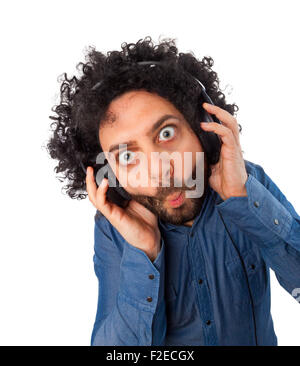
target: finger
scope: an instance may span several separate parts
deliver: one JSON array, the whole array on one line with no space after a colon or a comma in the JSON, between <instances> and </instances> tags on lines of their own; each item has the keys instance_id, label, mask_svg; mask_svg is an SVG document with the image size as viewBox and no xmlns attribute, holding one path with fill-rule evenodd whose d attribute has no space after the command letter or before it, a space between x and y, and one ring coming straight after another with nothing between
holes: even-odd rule
<instances>
[{"instance_id":1,"label":"finger","mask_svg":"<svg viewBox=\"0 0 300 366\"><path fill-rule=\"evenodd\" d=\"M219 135L222 141L226 146L231 147L231 148L237 144L234 136L232 130L225 126L215 122L201 122L201 126L205 131L209 132L213 132Z\"/></svg>"},{"instance_id":2,"label":"finger","mask_svg":"<svg viewBox=\"0 0 300 366\"><path fill-rule=\"evenodd\" d=\"M99 209L103 214L105 216L108 218L112 215L111 214L113 208L113 204L108 201L107 198L106 194L109 187L108 180L107 178L103 178L100 185L99 186L97 191L96 196L97 207L99 207Z\"/></svg>"},{"instance_id":3,"label":"finger","mask_svg":"<svg viewBox=\"0 0 300 366\"><path fill-rule=\"evenodd\" d=\"M102 212L105 216L111 211L111 208L109 203L106 198L106 194L108 187L108 182L107 178L104 178L98 188L97 188L94 177L93 172L93 168L88 166L87 171L87 178L86 176L87 189L89 196L90 200L96 208Z\"/></svg>"},{"instance_id":4,"label":"finger","mask_svg":"<svg viewBox=\"0 0 300 366\"><path fill-rule=\"evenodd\" d=\"M239 126L237 120L227 111L219 107L212 104L207 103L203 103L203 107L211 114L213 114L227 127L231 129L237 141L238 143L239 141Z\"/></svg>"},{"instance_id":5,"label":"finger","mask_svg":"<svg viewBox=\"0 0 300 366\"><path fill-rule=\"evenodd\" d=\"M87 167L86 173L87 171L86 178L86 187L89 198L93 205L97 208L96 205L96 197L97 187L94 179L93 172L93 168L91 167Z\"/></svg>"}]
</instances>

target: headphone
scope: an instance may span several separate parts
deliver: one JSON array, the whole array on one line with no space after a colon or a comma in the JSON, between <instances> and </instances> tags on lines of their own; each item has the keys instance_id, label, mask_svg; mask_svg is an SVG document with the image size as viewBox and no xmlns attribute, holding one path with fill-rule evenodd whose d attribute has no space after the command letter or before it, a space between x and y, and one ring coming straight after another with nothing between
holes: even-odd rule
<instances>
[{"instance_id":1,"label":"headphone","mask_svg":"<svg viewBox=\"0 0 300 366\"><path fill-rule=\"evenodd\" d=\"M206 154L208 166L216 164L219 160L222 141L218 135L213 132L209 132L201 130L198 136L205 154ZM104 176L108 178L109 182L117 185L113 187L109 186L106 195L108 200L124 208L126 207L131 198L131 196L121 185L115 176L109 164L106 165L108 170ZM258 345L256 326L256 322L254 310L254 303L247 272L246 266L238 248L233 239L224 221L222 214L217 210L232 243L238 255L243 268L246 280L252 309L254 332L256 345ZM200 106L201 116L201 121L210 122L214 122L222 124L216 116L208 113L202 106ZM201 94L205 102L214 105L214 104L209 96L206 92L205 86L194 76L189 73L189 75L201 86ZM139 65L150 65L150 67L157 65L163 65L163 62L157 61L141 61L136 63ZM100 80L90 89L94 91L99 88L102 84L104 80ZM86 176L87 171L81 159L79 157L79 163ZM94 165L94 177L97 173L97 165ZM75 137L78 129L78 120L75 129ZM216 200L213 194L214 201L216 205ZM92 160L96 162L96 158ZM114 177L113 181L110 177ZM211 173L209 168L209 174Z\"/></svg>"},{"instance_id":2,"label":"headphone","mask_svg":"<svg viewBox=\"0 0 300 366\"><path fill-rule=\"evenodd\" d=\"M208 162L209 166L217 163L219 159L222 141L218 135L212 132L202 130L197 134L200 141ZM107 199L112 202L124 208L126 207L131 197L131 196L121 185L115 176L109 164L106 167L107 171L104 175L110 182L107 192ZM222 123L214 115L210 115L200 104L201 121ZM206 92L204 85L195 77L189 73L193 78L201 87L201 94L205 102L213 104L211 99ZM142 61L135 63L139 65L150 65L150 67L158 65L164 65L164 63L159 61ZM104 80L100 80L90 89L94 91L99 88L102 84ZM78 162L86 176L86 169L78 153ZM94 175L96 179L97 172L100 168L100 164L91 164L94 169ZM79 130L77 121L74 131L74 136L72 136L72 142ZM96 162L96 157L91 160ZM97 180L95 179L97 185ZM76 146L75 141L74 144Z\"/></svg>"}]
</instances>

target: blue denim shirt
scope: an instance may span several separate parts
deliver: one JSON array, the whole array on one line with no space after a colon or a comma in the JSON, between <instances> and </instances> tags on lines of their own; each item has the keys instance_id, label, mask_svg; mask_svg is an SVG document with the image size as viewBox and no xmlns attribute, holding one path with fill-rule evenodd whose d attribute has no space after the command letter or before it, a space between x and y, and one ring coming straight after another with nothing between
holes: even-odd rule
<instances>
[{"instance_id":1,"label":"blue denim shirt","mask_svg":"<svg viewBox=\"0 0 300 366\"><path fill-rule=\"evenodd\" d=\"M158 220L161 234L161 249L154 262L141 250L128 243L103 215L97 210L95 217L94 244L94 266L99 285L97 311L91 339L91 345L168 346L187 345L277 345L277 340L270 311L270 268L274 271L281 286L292 295L294 289L300 288L300 217L285 196L265 172L261 166L245 160L248 177L246 184L247 197L231 197L224 202L217 193L210 188L203 204L201 211L194 221L192 227L178 226ZM221 218L220 212L227 227L228 233Z\"/></svg>"}]
</instances>

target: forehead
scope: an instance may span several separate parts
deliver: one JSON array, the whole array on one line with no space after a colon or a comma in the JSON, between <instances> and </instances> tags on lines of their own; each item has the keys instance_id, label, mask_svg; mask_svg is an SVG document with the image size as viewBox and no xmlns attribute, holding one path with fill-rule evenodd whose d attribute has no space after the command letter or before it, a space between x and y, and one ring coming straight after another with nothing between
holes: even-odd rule
<instances>
[{"instance_id":1,"label":"forehead","mask_svg":"<svg viewBox=\"0 0 300 366\"><path fill-rule=\"evenodd\" d=\"M180 113L173 104L166 99L155 93L151 93L147 91L143 90L134 90L125 93L122 95L114 99L110 104L107 111L108 118L112 121L122 121L122 117L129 117L132 115L136 116L143 115L150 113L150 112L155 113L157 108L159 114L162 110L166 110L175 112Z\"/></svg>"},{"instance_id":2,"label":"forehead","mask_svg":"<svg viewBox=\"0 0 300 366\"><path fill-rule=\"evenodd\" d=\"M127 92L113 100L110 104L107 111L105 119L101 121L99 135L102 147L107 146L112 143L130 139L138 138L138 136L142 136L146 130L164 114L172 114L182 119L184 119L182 115L173 104L166 99L154 93L152 93L142 90L135 90Z\"/></svg>"}]
</instances>

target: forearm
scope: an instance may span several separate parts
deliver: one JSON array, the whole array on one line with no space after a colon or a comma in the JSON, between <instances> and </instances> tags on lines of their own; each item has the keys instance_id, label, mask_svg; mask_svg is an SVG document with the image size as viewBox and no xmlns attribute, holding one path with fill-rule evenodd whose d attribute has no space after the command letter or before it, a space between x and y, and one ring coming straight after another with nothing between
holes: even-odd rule
<instances>
[{"instance_id":1,"label":"forearm","mask_svg":"<svg viewBox=\"0 0 300 366\"><path fill-rule=\"evenodd\" d=\"M282 285L290 292L296 287L300 287L300 219L291 205L279 191L274 188L274 184L270 182L269 187L273 190L277 197L252 175L250 174L246 183L247 193L247 197L232 197L216 206L226 220L229 220L252 239L253 243L257 244L267 265L274 270Z\"/></svg>"},{"instance_id":2,"label":"forearm","mask_svg":"<svg viewBox=\"0 0 300 366\"><path fill-rule=\"evenodd\" d=\"M97 323L96 327L93 332L92 345L156 345L163 342L166 330L166 320L164 300L164 243L162 238L159 246L160 250L152 261L145 252L124 241L124 250L120 265L119 287L116 296L115 305L111 308L107 314L101 313L101 304L106 301L105 297L110 295L109 291L110 283L105 283L101 292L101 271L99 274L100 285L99 296L99 312L101 321Z\"/></svg>"}]
</instances>

